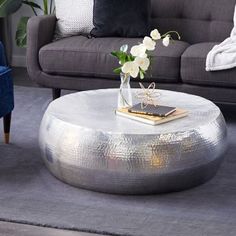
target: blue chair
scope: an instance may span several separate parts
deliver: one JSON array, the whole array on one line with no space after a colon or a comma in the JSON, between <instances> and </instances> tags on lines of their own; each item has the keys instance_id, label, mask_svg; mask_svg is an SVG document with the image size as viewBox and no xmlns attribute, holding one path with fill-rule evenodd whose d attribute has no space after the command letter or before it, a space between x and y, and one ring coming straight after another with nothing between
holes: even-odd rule
<instances>
[{"instance_id":1,"label":"blue chair","mask_svg":"<svg viewBox=\"0 0 236 236\"><path fill-rule=\"evenodd\" d=\"M11 70L7 65L3 44L0 41L0 118L4 117L3 118L4 131L5 143L7 144L9 143L10 135L11 115L14 105L13 80L11 74Z\"/></svg>"}]
</instances>

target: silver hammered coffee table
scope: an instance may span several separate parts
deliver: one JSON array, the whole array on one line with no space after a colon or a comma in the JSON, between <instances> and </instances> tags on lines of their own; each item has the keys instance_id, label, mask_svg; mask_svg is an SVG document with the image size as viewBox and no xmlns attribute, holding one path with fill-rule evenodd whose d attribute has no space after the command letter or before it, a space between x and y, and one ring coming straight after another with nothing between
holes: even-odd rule
<instances>
[{"instance_id":1,"label":"silver hammered coffee table","mask_svg":"<svg viewBox=\"0 0 236 236\"><path fill-rule=\"evenodd\" d=\"M114 112L116 108L118 90L112 89L74 93L60 98L50 104L42 120L39 137L41 150L43 159L50 172L59 179L74 186L107 193L126 194L145 194L178 191L199 185L213 177L216 173L222 161L224 152L226 148L226 124L219 108L211 102L203 98L183 93L160 90L161 96L158 103L180 107L189 111L188 117L157 126L151 126L117 116Z\"/></svg>"}]
</instances>

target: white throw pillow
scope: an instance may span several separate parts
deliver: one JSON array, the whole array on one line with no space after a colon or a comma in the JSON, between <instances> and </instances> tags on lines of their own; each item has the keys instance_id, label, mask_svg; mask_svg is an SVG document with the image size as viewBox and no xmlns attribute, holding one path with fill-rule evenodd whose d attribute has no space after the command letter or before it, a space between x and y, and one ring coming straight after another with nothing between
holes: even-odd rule
<instances>
[{"instance_id":1,"label":"white throw pillow","mask_svg":"<svg viewBox=\"0 0 236 236\"><path fill-rule=\"evenodd\" d=\"M57 21L56 32L56 36L55 34L56 39L64 37L68 37L73 35L77 35L81 34L86 35L90 34L90 33L94 26L93 23L93 10L94 0L55 0L56 14Z\"/></svg>"}]
</instances>

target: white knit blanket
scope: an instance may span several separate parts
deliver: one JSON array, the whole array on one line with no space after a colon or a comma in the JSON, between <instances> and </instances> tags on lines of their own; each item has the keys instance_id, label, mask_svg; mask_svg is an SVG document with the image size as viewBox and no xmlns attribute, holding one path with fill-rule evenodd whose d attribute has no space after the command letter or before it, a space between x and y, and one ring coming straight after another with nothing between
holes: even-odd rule
<instances>
[{"instance_id":1,"label":"white knit blanket","mask_svg":"<svg viewBox=\"0 0 236 236\"><path fill-rule=\"evenodd\" d=\"M229 38L228 38L218 45L214 46L210 52L208 53L206 61L206 71L213 71L229 69L236 67L236 8L235 6L234 21L234 27Z\"/></svg>"}]
</instances>

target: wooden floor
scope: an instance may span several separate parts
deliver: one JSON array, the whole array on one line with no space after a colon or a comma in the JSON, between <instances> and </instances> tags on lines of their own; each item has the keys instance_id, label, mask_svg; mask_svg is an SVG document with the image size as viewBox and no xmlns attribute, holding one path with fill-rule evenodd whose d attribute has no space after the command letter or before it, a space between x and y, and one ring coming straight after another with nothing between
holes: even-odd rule
<instances>
[{"instance_id":1,"label":"wooden floor","mask_svg":"<svg viewBox=\"0 0 236 236\"><path fill-rule=\"evenodd\" d=\"M56 229L43 227L29 225L23 224L4 222L0 221L0 236L102 236L99 234L93 234L74 231ZM26 86L33 87L37 86L35 83L30 80L27 74L26 69L22 68L14 68L13 70L14 84L20 86Z\"/></svg>"}]
</instances>

